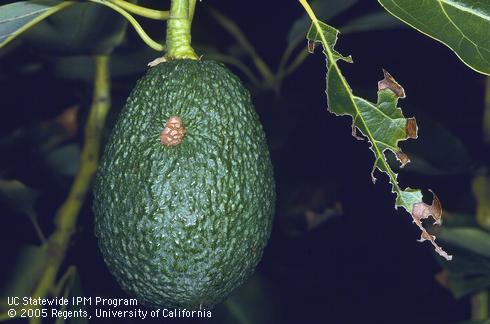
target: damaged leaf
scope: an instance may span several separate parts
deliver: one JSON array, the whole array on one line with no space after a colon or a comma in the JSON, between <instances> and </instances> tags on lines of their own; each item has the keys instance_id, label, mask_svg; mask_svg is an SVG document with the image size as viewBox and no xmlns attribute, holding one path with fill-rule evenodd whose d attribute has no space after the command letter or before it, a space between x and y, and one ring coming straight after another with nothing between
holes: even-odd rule
<instances>
[{"instance_id":1,"label":"damaged leaf","mask_svg":"<svg viewBox=\"0 0 490 324\"><path fill-rule=\"evenodd\" d=\"M386 159L385 152L390 151L396 156L402 165L409 163L409 157L399 148L398 143L407 139L417 137L417 126L415 118L405 118L401 109L397 107L398 99L405 97L405 91L388 72L384 71L384 79L378 83L378 97L376 103L372 103L362 98L355 96L339 68L336 61L341 60L352 62L351 56L343 56L334 49L339 31L318 20L306 1L300 0L312 20L312 24L308 33L307 38L309 43L321 43L327 62L326 90L328 110L338 116L348 115L352 117L353 135L358 138L357 131L369 141L371 149L376 157L371 174L373 182L377 181L374 174L377 170L386 173L392 186L392 192L396 194L395 208L401 207L411 214L414 221L422 231L421 241L430 241L438 254L448 260L452 259L435 241L435 236L429 234L423 226L422 220L431 217L435 220L435 224L440 224L442 220L442 208L437 196L433 195L433 201L431 205L424 204L421 190L408 188L402 190L398 183L397 175L391 168Z\"/></svg>"},{"instance_id":2,"label":"damaged leaf","mask_svg":"<svg viewBox=\"0 0 490 324\"><path fill-rule=\"evenodd\" d=\"M359 1L355 0L330 0L326 1L322 0L313 0L310 4L317 15L324 21L328 21L351 8L353 6ZM288 43L294 43L298 42L298 46L301 40L304 39L305 33L309 27L310 21L307 14L295 21L290 30L287 37ZM397 19L391 18L395 21Z\"/></svg>"},{"instance_id":3,"label":"damaged leaf","mask_svg":"<svg viewBox=\"0 0 490 324\"><path fill-rule=\"evenodd\" d=\"M347 62L351 63L353 62L351 56L343 56L334 49L334 47L337 41L339 32L338 30L320 21L317 21L319 26L315 27L312 23L307 34L308 46L308 51L313 54L316 45L321 44L328 47L329 52L331 53L335 60L341 59Z\"/></svg>"}]
</instances>

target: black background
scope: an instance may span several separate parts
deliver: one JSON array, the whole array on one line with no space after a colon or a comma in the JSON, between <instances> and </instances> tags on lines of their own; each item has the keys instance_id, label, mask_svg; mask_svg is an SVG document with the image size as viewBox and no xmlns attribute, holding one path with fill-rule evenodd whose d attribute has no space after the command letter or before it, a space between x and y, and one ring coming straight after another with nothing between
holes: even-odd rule
<instances>
[{"instance_id":1,"label":"black background","mask_svg":"<svg viewBox=\"0 0 490 324\"><path fill-rule=\"evenodd\" d=\"M324 58L318 50L301 68L286 80L279 99L273 93L254 90L239 71L234 70L250 88L270 143L278 193L277 208L271 239L256 273L267 289L267 299L278 323L450 323L468 319L470 306L467 298L455 301L450 292L435 282L435 276L441 269L429 243L417 243L420 233L406 212L394 209L394 199L385 175L377 174L379 180L374 186L370 178L373 157L367 142L356 141L350 134L350 118L333 116L326 110ZM481 119L484 95L484 78L463 64L449 48L409 28L343 35L337 45L341 53L353 55L355 64L340 63L344 73L355 93L375 101L377 81L382 78L382 68L387 69L405 88L408 97L400 102L406 116L418 116L419 139L408 145L430 145L430 138L424 138L425 127L431 127L433 119L440 122L461 139L474 159L481 161L488 158L481 147ZM61 80L50 73L49 66L29 75L15 73L15 67L43 56L34 48L23 46L1 57L0 67L8 77L0 80L1 108L0 135L5 136L20 128L27 128L57 115L69 105L82 103L79 123L83 123L90 100L90 87L82 82ZM196 43L212 42L226 47L233 39L218 26L206 12L206 6L211 5L221 10L240 26L266 61L275 68L286 45L286 35L293 21L304 13L296 1L207 1L198 3L194 32ZM29 142L1 157L4 165L16 164L15 172L8 175L24 182L42 193L36 206L42 228L48 233L53 230L52 216L69 190L71 178L52 177L39 161L35 142ZM80 214L77 230L66 263L78 266L85 296L127 297L110 275L101 257L93 232L90 194ZM319 188L327 194L326 204L341 202L343 214L299 235L287 234L292 221L287 215L292 192L300 192L306 201L313 188ZM431 176L401 171L399 177L402 187L431 188L438 194L445 208L452 210L471 210L469 175ZM0 221L3 270L8 270L20 246L37 242L29 221L3 207ZM120 109L133 84L141 74L115 80L113 116ZM367 11L381 9L375 1L362 1L329 23L336 26ZM128 36L132 43L140 42L131 29ZM222 306L218 306L216 313L226 313ZM304 224L296 219L296 227L303 228ZM82 135L72 141L81 142Z\"/></svg>"}]
</instances>

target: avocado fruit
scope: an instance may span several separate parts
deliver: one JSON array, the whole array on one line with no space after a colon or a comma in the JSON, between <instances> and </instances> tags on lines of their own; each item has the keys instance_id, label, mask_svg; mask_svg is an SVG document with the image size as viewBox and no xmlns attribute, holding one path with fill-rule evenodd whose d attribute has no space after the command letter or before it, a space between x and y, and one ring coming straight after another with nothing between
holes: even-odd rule
<instances>
[{"instance_id":1,"label":"avocado fruit","mask_svg":"<svg viewBox=\"0 0 490 324\"><path fill-rule=\"evenodd\" d=\"M137 83L115 124L104 150L94 183L94 195L95 233L104 259L110 271L124 290L149 307L172 307L192 309L210 308L221 302L253 273L270 235L275 203L275 187L271 162L264 132L248 92L237 77L221 64L211 61L176 59L152 67Z\"/></svg>"}]
</instances>

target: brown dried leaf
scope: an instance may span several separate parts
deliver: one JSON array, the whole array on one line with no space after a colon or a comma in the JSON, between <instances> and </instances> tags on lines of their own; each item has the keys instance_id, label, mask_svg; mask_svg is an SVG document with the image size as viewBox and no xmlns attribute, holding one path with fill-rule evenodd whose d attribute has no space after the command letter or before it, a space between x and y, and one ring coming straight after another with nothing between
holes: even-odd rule
<instances>
[{"instance_id":1,"label":"brown dried leaf","mask_svg":"<svg viewBox=\"0 0 490 324\"><path fill-rule=\"evenodd\" d=\"M416 121L417 120L413 117L409 118L407 118L406 129L405 129L407 137L407 138L416 139L418 138L418 127Z\"/></svg>"},{"instance_id":2,"label":"brown dried leaf","mask_svg":"<svg viewBox=\"0 0 490 324\"><path fill-rule=\"evenodd\" d=\"M402 168L408 163L410 162L410 159L407 154L403 153L400 149L400 151L396 153L396 157L398 161L399 161L401 165L399 166Z\"/></svg>"},{"instance_id":3,"label":"brown dried leaf","mask_svg":"<svg viewBox=\"0 0 490 324\"><path fill-rule=\"evenodd\" d=\"M312 41L308 41L307 45L307 49L310 54L313 54L315 51L317 44L316 42Z\"/></svg>"},{"instance_id":4,"label":"brown dried leaf","mask_svg":"<svg viewBox=\"0 0 490 324\"><path fill-rule=\"evenodd\" d=\"M383 69L384 77L384 79L378 82L378 90L389 89L393 91L399 98L405 98L405 92L402 86L396 82L396 81L387 71Z\"/></svg>"},{"instance_id":5,"label":"brown dried leaf","mask_svg":"<svg viewBox=\"0 0 490 324\"><path fill-rule=\"evenodd\" d=\"M432 217L435 220L434 225L442 225L442 207L440 201L433 191L430 190L433 195L433 201L431 205L429 205L423 202L418 202L413 205L412 216L414 221L421 230L421 238L418 240L421 242L426 241L430 241L434 247L436 252L447 260L451 260L452 256L448 255L435 241L436 237L433 235L429 234L422 224L422 220Z\"/></svg>"},{"instance_id":6,"label":"brown dried leaf","mask_svg":"<svg viewBox=\"0 0 490 324\"><path fill-rule=\"evenodd\" d=\"M364 138L357 135L357 129L354 122L353 121L351 128L352 126L352 135L356 140L363 141L364 139Z\"/></svg>"}]
</instances>

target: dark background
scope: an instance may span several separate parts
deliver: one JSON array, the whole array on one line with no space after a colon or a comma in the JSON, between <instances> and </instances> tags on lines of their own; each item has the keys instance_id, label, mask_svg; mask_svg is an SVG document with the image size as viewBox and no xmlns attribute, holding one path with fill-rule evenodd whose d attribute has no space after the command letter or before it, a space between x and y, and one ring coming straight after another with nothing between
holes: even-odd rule
<instances>
[{"instance_id":1,"label":"dark background","mask_svg":"<svg viewBox=\"0 0 490 324\"><path fill-rule=\"evenodd\" d=\"M469 298L456 299L434 279L442 269L429 243L417 243L420 233L406 212L394 209L394 197L385 175L379 173L376 185L371 182L370 173L374 159L367 142L356 141L351 135L350 118L336 117L327 111L325 92L325 60L318 49L297 71L286 79L279 98L273 92L255 89L240 71L233 69L251 91L269 141L277 185L277 211L270 240L254 277L232 297L245 314L258 313L252 323L449 323L469 319ZM419 126L419 139L401 143L403 149L442 166L468 158L470 166L465 169L449 164L451 171L438 174L422 174L409 169L399 173L400 186L435 190L445 210L470 213L474 210L470 187L472 166L489 162L482 143L481 117L484 105L484 78L463 64L450 49L410 28L398 28L389 30L349 34L339 38L338 50L354 57L354 64L340 63L344 73L355 93L373 101L376 97L377 81L382 78L382 68L386 69L405 87L407 98L399 102L407 117L416 116ZM3 176L19 180L40 193L35 207L44 233L51 233L53 215L70 188L72 177L58 174L45 160L39 145L46 135L40 131L40 122L50 120L72 105L79 105L78 134L63 143L81 143L83 126L91 96L91 85L83 80L59 77L53 72L54 58L64 56L25 42L0 56L0 93L1 97L0 138L0 168ZM206 6L214 6L237 23L269 65L275 69L286 44L287 33L293 22L304 13L297 1L208 1L198 2L194 27L194 42L226 49L234 40L216 24L206 10ZM80 214L76 233L65 264L77 265L85 296L126 297L108 271L101 257L93 231L90 194ZM0 206L3 214L0 218L1 242L3 249L2 279L6 277L21 246L39 243L29 221L5 206ZM136 81L145 72L142 67L138 72L113 79L113 105L108 121L110 126ZM329 22L336 27L370 10L381 10L375 1L361 2ZM304 210L320 212L342 205L342 215L331 218L308 230ZM462 142L466 156L459 158L433 135L440 127ZM114 51L120 53L145 46L129 27L126 43ZM214 322L234 322L226 308L220 304L216 309ZM20 130L28 134L11 145L5 142ZM160 26L156 21L146 25L152 35L158 35Z\"/></svg>"}]
</instances>

